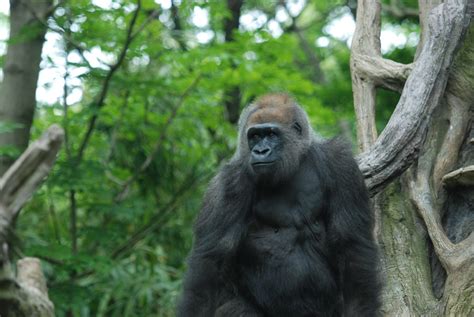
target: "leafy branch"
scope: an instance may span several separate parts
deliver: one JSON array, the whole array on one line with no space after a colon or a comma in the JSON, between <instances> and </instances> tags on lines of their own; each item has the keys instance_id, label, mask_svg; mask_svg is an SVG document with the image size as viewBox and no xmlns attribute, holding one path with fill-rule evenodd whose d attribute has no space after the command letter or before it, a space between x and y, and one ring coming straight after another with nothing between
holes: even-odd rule
<instances>
[{"instance_id":1,"label":"leafy branch","mask_svg":"<svg viewBox=\"0 0 474 317\"><path fill-rule=\"evenodd\" d=\"M141 0L137 0L137 7L133 15L130 23L127 30L127 33L124 45L121 51L115 64L111 66L105 78L100 92L96 98L96 100L92 105L98 110L104 106L111 80L114 75L119 68L125 60L126 54L134 38L136 38L137 33L132 33L137 20L139 13L141 9ZM89 142L91 136L94 130L98 117L98 112L96 111L92 116L89 122L87 130L85 135L80 145L77 155L77 163L81 162L85 150Z\"/></svg>"},{"instance_id":2,"label":"leafy branch","mask_svg":"<svg viewBox=\"0 0 474 317\"><path fill-rule=\"evenodd\" d=\"M160 136L153 146L152 150L145 160L135 172L135 173L126 180L123 183L121 191L117 194L114 200L116 203L123 201L126 197L129 191L130 186L138 177L142 173L148 168L160 150L167 136L167 132L172 123L176 117L178 113L178 111L181 107L186 99L199 82L201 78L201 75L198 75L193 81L180 96L178 101L167 120L162 129Z\"/></svg>"}]
</instances>

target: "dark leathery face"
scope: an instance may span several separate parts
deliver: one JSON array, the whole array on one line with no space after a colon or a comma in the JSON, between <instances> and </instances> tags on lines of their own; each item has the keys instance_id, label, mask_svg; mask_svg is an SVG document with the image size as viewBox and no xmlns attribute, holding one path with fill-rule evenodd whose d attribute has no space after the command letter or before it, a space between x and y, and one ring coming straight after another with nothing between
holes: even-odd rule
<instances>
[{"instance_id":1,"label":"dark leathery face","mask_svg":"<svg viewBox=\"0 0 474 317\"><path fill-rule=\"evenodd\" d=\"M262 124L257 124L250 127L247 131L247 135L250 154L250 163L255 172L262 168L268 168L275 164L280 157L280 152L282 149L281 132L280 128L277 124L267 123Z\"/></svg>"}]
</instances>

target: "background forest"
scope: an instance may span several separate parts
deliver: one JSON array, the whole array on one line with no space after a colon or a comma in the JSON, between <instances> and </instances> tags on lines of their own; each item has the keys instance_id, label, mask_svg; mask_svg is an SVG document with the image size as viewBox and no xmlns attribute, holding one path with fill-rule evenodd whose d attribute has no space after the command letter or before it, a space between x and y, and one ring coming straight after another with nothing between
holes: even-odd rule
<instances>
[{"instance_id":1,"label":"background forest","mask_svg":"<svg viewBox=\"0 0 474 317\"><path fill-rule=\"evenodd\" d=\"M350 68L350 40L355 27L356 1L278 0L219 1L157 0L72 0L59 2L49 17L23 31L15 38L8 38L8 6L2 3L4 13L0 16L1 54L5 55L7 44L35 35L37 31L46 28L31 139L36 139L52 124L57 123L65 129L65 142L51 174L24 209L16 224L14 257L33 256L41 258L57 316L173 316L185 266L185 258L192 245L192 225L208 181L221 163L230 157L236 145L236 122L241 109L259 95L269 92L289 92L309 114L313 127L324 137L343 135L352 141L357 152ZM401 63L410 63L414 58L419 36L417 1L390 1L382 1L382 56ZM377 95L377 130L382 130L399 99L399 94L380 89ZM15 157L22 151L11 147L1 147L1 155ZM17 127L2 122L0 131L11 131Z\"/></svg>"}]
</instances>

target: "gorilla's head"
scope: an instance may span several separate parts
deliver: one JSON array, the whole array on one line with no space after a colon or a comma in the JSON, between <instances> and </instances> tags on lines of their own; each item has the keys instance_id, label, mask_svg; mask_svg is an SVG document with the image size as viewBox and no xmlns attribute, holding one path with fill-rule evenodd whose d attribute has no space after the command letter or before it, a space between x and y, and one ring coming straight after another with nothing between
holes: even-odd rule
<instances>
[{"instance_id":1,"label":"gorilla's head","mask_svg":"<svg viewBox=\"0 0 474 317\"><path fill-rule=\"evenodd\" d=\"M249 173L256 181L271 184L277 184L291 177L298 169L301 159L309 147L313 133L310 127L306 113L286 94L269 94L258 99L244 110L239 121L239 147L237 151L238 158L246 165Z\"/></svg>"}]
</instances>

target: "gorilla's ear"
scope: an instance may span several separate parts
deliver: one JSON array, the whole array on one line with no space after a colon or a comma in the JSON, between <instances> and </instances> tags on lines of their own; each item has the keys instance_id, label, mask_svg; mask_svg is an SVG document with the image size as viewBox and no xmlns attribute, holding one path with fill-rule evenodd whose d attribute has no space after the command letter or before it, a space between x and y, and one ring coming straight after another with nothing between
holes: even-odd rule
<instances>
[{"instance_id":1,"label":"gorilla's ear","mask_svg":"<svg viewBox=\"0 0 474 317\"><path fill-rule=\"evenodd\" d=\"M294 122L292 126L298 133L300 136L302 133L302 129L301 125L297 122Z\"/></svg>"}]
</instances>

